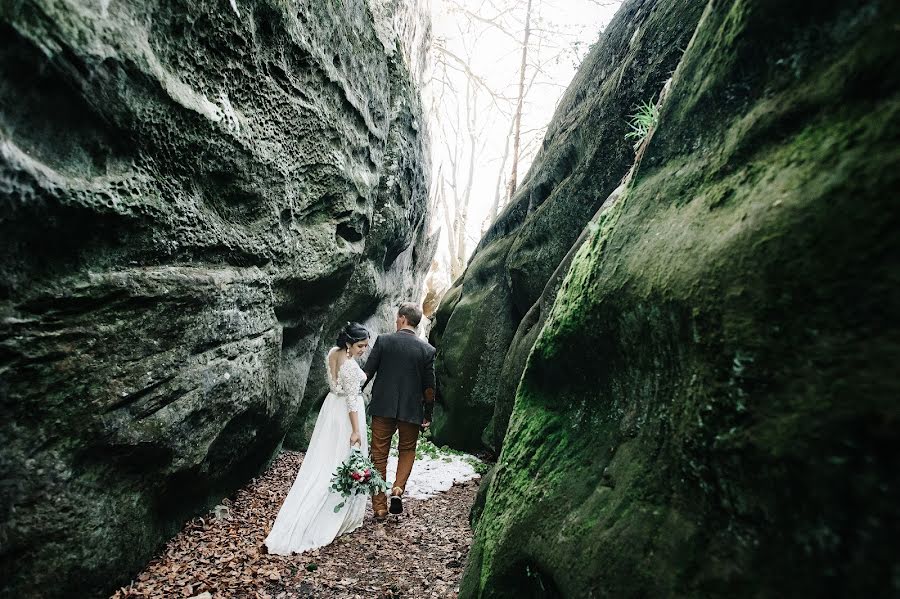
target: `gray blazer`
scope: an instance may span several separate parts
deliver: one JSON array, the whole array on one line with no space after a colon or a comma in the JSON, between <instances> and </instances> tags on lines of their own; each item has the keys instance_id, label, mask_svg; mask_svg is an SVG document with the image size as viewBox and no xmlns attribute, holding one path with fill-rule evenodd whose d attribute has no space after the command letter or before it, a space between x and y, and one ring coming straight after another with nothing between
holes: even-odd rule
<instances>
[{"instance_id":1,"label":"gray blazer","mask_svg":"<svg viewBox=\"0 0 900 599\"><path fill-rule=\"evenodd\" d=\"M412 331L402 330L397 332L378 336L366 363L364 370L370 380L375 376L371 402L368 409L369 415L384 417L419 424L423 423L424 411L424 391L429 388L435 389L435 379L434 362L436 349L421 339Z\"/></svg>"}]
</instances>

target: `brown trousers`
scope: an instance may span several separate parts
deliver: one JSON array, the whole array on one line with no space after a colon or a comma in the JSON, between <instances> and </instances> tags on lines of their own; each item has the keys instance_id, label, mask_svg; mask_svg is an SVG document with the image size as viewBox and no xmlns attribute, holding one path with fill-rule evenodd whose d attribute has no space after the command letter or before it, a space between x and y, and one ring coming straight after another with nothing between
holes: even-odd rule
<instances>
[{"instance_id":1,"label":"brown trousers","mask_svg":"<svg viewBox=\"0 0 900 599\"><path fill-rule=\"evenodd\" d=\"M390 488L398 487L404 491L415 459L415 450L420 429L420 425L385 417L373 416L371 423L371 442L370 455L372 460L382 477L386 479L386 468L391 440L395 431L399 430L398 459L398 465L396 479ZM387 499L384 492L373 496L373 510L378 511L387 509Z\"/></svg>"}]
</instances>

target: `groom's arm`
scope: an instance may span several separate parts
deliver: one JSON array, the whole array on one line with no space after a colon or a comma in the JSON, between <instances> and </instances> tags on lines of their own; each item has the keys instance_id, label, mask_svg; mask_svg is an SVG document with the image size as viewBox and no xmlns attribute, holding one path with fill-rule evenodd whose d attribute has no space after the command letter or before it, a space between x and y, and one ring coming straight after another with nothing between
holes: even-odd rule
<instances>
[{"instance_id":1,"label":"groom's arm","mask_svg":"<svg viewBox=\"0 0 900 599\"><path fill-rule=\"evenodd\" d=\"M381 350L380 337L378 337L375 342L369 356L363 369L367 377L365 382L362 387L363 390L374 377L380 364Z\"/></svg>"},{"instance_id":2,"label":"groom's arm","mask_svg":"<svg viewBox=\"0 0 900 599\"><path fill-rule=\"evenodd\" d=\"M435 397L436 379L434 361L435 363L436 349L430 355L426 364L423 396L424 398L424 421L423 425L427 426L432 420Z\"/></svg>"}]
</instances>

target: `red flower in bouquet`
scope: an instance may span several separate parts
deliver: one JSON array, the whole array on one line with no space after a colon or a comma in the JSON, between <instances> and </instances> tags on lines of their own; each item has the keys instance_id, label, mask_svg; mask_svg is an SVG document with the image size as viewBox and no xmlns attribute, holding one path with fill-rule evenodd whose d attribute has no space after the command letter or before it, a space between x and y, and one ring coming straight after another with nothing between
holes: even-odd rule
<instances>
[{"instance_id":1,"label":"red flower in bouquet","mask_svg":"<svg viewBox=\"0 0 900 599\"><path fill-rule=\"evenodd\" d=\"M349 456L336 470L331 481L331 490L341 494L345 499L353 495L366 494L374 494L387 491L387 484L368 457L364 456L360 449L354 447ZM336 513L345 505L345 501L341 501L334 509Z\"/></svg>"}]
</instances>

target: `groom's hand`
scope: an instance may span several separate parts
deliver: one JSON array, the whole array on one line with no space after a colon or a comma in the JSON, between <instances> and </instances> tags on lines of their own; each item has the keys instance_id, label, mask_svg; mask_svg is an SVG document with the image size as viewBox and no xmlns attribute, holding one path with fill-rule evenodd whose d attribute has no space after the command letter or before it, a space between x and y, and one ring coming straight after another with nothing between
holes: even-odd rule
<instances>
[{"instance_id":1,"label":"groom's hand","mask_svg":"<svg viewBox=\"0 0 900 599\"><path fill-rule=\"evenodd\" d=\"M425 388L423 395L423 405L424 409L423 420L421 427L422 431L426 431L430 426L432 417L435 397L435 393L433 388Z\"/></svg>"}]
</instances>

